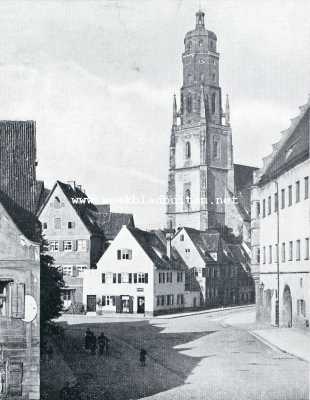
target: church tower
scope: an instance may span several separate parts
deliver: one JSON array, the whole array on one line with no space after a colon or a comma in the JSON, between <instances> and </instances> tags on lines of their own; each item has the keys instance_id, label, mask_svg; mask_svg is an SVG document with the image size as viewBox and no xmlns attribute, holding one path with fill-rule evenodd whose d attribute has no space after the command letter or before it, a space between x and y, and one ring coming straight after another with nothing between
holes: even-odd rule
<instances>
[{"instance_id":1,"label":"church tower","mask_svg":"<svg viewBox=\"0 0 310 400\"><path fill-rule=\"evenodd\" d=\"M198 11L196 15L196 24L195 29L187 33L184 41L185 49L182 55L183 71L183 84L180 91L180 105L178 109L176 95L173 99L173 112L170 147L170 157L168 181L167 206L167 228L176 228L184 226L202 230L225 224L225 199L227 195L227 190L234 194L234 184L232 138L228 96L226 100L225 113L222 108L222 96L219 84L219 54L217 50L217 38L215 34L205 28L204 12Z\"/></svg>"}]
</instances>

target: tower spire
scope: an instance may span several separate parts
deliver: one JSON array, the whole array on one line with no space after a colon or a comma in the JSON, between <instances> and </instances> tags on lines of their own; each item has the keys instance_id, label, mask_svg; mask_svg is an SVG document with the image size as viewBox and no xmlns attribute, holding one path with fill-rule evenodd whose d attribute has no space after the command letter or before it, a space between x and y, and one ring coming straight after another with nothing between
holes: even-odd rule
<instances>
[{"instance_id":1,"label":"tower spire","mask_svg":"<svg viewBox=\"0 0 310 400\"><path fill-rule=\"evenodd\" d=\"M226 126L230 126L230 110L229 97L227 93L226 98L225 115L225 124Z\"/></svg>"},{"instance_id":2,"label":"tower spire","mask_svg":"<svg viewBox=\"0 0 310 400\"><path fill-rule=\"evenodd\" d=\"M173 100L173 126L176 126L177 124L177 109L176 96L174 93Z\"/></svg>"},{"instance_id":3,"label":"tower spire","mask_svg":"<svg viewBox=\"0 0 310 400\"><path fill-rule=\"evenodd\" d=\"M200 8L199 10L196 14L196 29L201 28L205 28L204 19L205 14Z\"/></svg>"}]
</instances>

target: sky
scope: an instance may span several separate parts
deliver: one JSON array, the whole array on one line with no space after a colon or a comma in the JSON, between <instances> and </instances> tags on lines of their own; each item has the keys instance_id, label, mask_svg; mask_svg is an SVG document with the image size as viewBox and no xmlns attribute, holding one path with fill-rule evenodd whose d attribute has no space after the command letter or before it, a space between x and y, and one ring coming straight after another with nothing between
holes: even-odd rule
<instances>
[{"instance_id":1,"label":"sky","mask_svg":"<svg viewBox=\"0 0 310 400\"><path fill-rule=\"evenodd\" d=\"M230 95L231 117L235 162L260 167L262 158L271 152L271 145L280 139L280 132L290 126L290 119L298 115L300 106L307 101L310 90L310 0L98 0L94 1L2 0L0 6L0 119L34 119L37 124L37 178L45 180L45 186L51 188L57 179L65 182L74 180L83 186L93 203L111 203L112 212L134 212L136 225L145 228L158 228L165 225L165 208L163 200L167 190L169 144L172 119L172 99L175 92L178 100L182 80L181 58L185 33L195 27L195 13L200 6L205 12L206 28L217 33L220 56L220 82L224 99L226 93Z\"/></svg>"}]
</instances>

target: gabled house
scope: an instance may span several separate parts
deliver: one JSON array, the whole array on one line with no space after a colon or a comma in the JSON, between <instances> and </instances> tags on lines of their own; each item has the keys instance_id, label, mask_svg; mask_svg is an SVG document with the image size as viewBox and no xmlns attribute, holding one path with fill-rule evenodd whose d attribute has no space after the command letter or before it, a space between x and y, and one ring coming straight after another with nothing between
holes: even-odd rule
<instances>
[{"instance_id":1,"label":"gabled house","mask_svg":"<svg viewBox=\"0 0 310 400\"><path fill-rule=\"evenodd\" d=\"M49 244L49 253L54 259L54 263L63 273L66 286L63 294L64 304L65 308L71 305L72 299L76 303L81 303L82 299L82 283L79 277L80 272L86 269L94 268L103 251L105 240L104 233L97 223L94 214L96 210L95 206L91 203L87 196L75 182L64 183L58 180L45 200L38 213L38 217L42 225L42 232Z\"/></svg>"},{"instance_id":2,"label":"gabled house","mask_svg":"<svg viewBox=\"0 0 310 400\"><path fill-rule=\"evenodd\" d=\"M250 258L243 248L241 244L232 244L225 241L219 231L215 230L200 231L192 228L182 227L175 235L172 240L172 247L177 250L187 267L186 282L190 285L199 285L201 297L200 298L200 305L205 307L244 304L250 303L254 301L254 288L249 266L250 266Z\"/></svg>"},{"instance_id":3,"label":"gabled house","mask_svg":"<svg viewBox=\"0 0 310 400\"><path fill-rule=\"evenodd\" d=\"M83 302L88 313L104 313L108 312L127 313L138 313L151 315L183 309L187 307L197 307L199 300L199 292L187 292L185 288L185 264L175 251L170 252L170 246L163 242L155 232L149 232L124 225L111 244L100 259L96 270L88 270L83 272Z\"/></svg>"}]
</instances>

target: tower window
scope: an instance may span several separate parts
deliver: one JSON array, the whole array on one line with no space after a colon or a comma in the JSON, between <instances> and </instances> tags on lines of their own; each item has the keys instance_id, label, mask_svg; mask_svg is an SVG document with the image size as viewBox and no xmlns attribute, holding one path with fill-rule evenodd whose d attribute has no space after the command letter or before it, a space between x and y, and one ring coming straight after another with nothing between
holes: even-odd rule
<instances>
[{"instance_id":1,"label":"tower window","mask_svg":"<svg viewBox=\"0 0 310 400\"><path fill-rule=\"evenodd\" d=\"M199 43L199 47L202 47L203 43L203 40L199 40L198 45Z\"/></svg>"},{"instance_id":2,"label":"tower window","mask_svg":"<svg viewBox=\"0 0 310 400\"><path fill-rule=\"evenodd\" d=\"M188 113L191 113L192 111L192 96L189 94L186 99L186 108Z\"/></svg>"},{"instance_id":3,"label":"tower window","mask_svg":"<svg viewBox=\"0 0 310 400\"><path fill-rule=\"evenodd\" d=\"M191 199L191 194L190 189L186 189L185 191L184 198L186 207L188 208L190 207Z\"/></svg>"},{"instance_id":4,"label":"tower window","mask_svg":"<svg viewBox=\"0 0 310 400\"><path fill-rule=\"evenodd\" d=\"M219 140L216 138L214 138L213 143L213 157L214 159L218 159L219 157Z\"/></svg>"},{"instance_id":5,"label":"tower window","mask_svg":"<svg viewBox=\"0 0 310 400\"><path fill-rule=\"evenodd\" d=\"M193 42L189 41L186 46L186 48L189 52L190 51L192 47L192 43Z\"/></svg>"},{"instance_id":6,"label":"tower window","mask_svg":"<svg viewBox=\"0 0 310 400\"><path fill-rule=\"evenodd\" d=\"M192 74L189 73L187 77L188 81L188 83L192 83L193 82L193 78Z\"/></svg>"},{"instance_id":7,"label":"tower window","mask_svg":"<svg viewBox=\"0 0 310 400\"><path fill-rule=\"evenodd\" d=\"M216 107L216 94L214 93L212 94L211 103L211 109L213 114L215 113Z\"/></svg>"},{"instance_id":8,"label":"tower window","mask_svg":"<svg viewBox=\"0 0 310 400\"><path fill-rule=\"evenodd\" d=\"M187 159L189 159L191 156L191 146L190 142L186 142L185 149L185 154Z\"/></svg>"}]
</instances>

